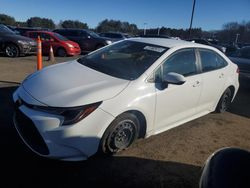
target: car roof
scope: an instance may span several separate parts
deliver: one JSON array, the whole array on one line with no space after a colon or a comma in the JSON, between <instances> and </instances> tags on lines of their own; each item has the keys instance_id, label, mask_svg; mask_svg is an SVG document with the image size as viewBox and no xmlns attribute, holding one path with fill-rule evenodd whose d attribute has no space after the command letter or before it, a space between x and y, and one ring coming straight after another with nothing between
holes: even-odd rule
<instances>
[{"instance_id":1,"label":"car roof","mask_svg":"<svg viewBox=\"0 0 250 188\"><path fill-rule=\"evenodd\" d=\"M142 42L150 44L157 45L170 48L181 46L198 47L204 47L208 48L208 46L200 44L187 41L181 40L172 39L162 38L143 38L137 37L139 38L132 38L127 40L130 40L140 42Z\"/></svg>"},{"instance_id":2,"label":"car roof","mask_svg":"<svg viewBox=\"0 0 250 188\"><path fill-rule=\"evenodd\" d=\"M80 31L78 30L90 31L87 29L73 28L59 28L61 29L56 29L53 31L58 31L69 30L70 31L75 30Z\"/></svg>"},{"instance_id":3,"label":"car roof","mask_svg":"<svg viewBox=\"0 0 250 188\"><path fill-rule=\"evenodd\" d=\"M27 31L27 33L43 33L51 35L54 35L54 32L50 31L37 30L35 31Z\"/></svg>"}]
</instances>

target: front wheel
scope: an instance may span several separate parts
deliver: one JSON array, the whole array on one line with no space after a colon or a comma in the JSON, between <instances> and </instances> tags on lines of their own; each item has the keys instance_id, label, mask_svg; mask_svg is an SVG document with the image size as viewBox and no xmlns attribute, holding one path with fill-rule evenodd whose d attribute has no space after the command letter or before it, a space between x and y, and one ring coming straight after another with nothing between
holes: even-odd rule
<instances>
[{"instance_id":1,"label":"front wheel","mask_svg":"<svg viewBox=\"0 0 250 188\"><path fill-rule=\"evenodd\" d=\"M221 113L222 113L228 110L231 103L232 97L232 93L230 89L228 88L227 88L221 97L219 102L216 108L216 112Z\"/></svg>"},{"instance_id":2,"label":"front wheel","mask_svg":"<svg viewBox=\"0 0 250 188\"><path fill-rule=\"evenodd\" d=\"M12 44L7 44L5 48L5 55L9 57L18 57L19 55L19 49L16 45Z\"/></svg>"},{"instance_id":3,"label":"front wheel","mask_svg":"<svg viewBox=\"0 0 250 188\"><path fill-rule=\"evenodd\" d=\"M139 122L138 118L133 114L127 113L122 114L122 115L117 117L111 124L105 132L103 137L101 141L99 150L103 153L108 154L113 154L118 152L127 148L136 140L138 136Z\"/></svg>"},{"instance_id":4,"label":"front wheel","mask_svg":"<svg viewBox=\"0 0 250 188\"><path fill-rule=\"evenodd\" d=\"M65 49L63 48L58 48L57 53L56 52L57 56L62 57L66 57L67 55L67 53Z\"/></svg>"}]
</instances>

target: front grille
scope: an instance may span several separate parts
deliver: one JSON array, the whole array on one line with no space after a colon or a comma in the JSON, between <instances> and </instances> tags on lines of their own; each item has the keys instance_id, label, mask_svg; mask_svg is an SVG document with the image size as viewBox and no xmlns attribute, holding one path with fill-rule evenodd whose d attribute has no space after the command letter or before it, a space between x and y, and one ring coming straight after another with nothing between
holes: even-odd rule
<instances>
[{"instance_id":1,"label":"front grille","mask_svg":"<svg viewBox=\"0 0 250 188\"><path fill-rule=\"evenodd\" d=\"M17 108L16 109L16 114L15 118L16 122L16 126L23 139L24 139L29 146L37 152L43 155L48 155L49 153L49 152L48 148L39 132L38 131L33 122L24 114Z\"/></svg>"}]
</instances>

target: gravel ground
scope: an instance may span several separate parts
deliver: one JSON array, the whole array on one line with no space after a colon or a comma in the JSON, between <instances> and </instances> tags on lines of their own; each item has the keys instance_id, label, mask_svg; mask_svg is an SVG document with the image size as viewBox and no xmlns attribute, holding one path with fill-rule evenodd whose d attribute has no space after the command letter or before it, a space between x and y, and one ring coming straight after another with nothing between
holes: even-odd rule
<instances>
[{"instance_id":1,"label":"gravel ground","mask_svg":"<svg viewBox=\"0 0 250 188\"><path fill-rule=\"evenodd\" d=\"M186 188L197 187L202 166L209 155L221 147L238 147L250 150L250 88L248 83L244 83L245 86L240 89L230 111L222 114L213 113L160 134L156 135L144 140L139 140L128 149L112 157L101 157L95 156L86 161L80 162L64 162L42 158L31 152L21 141L13 127L12 120L12 115L13 109L11 95L18 85L25 77L36 69L36 59L33 55L14 59L0 56L0 142L1 152L0 163L2 171L1 175L2 187L87 187L101 186L104 187L108 186L113 187L161 187ZM69 57L67 58L56 58L57 63L76 58L77 57ZM44 66L52 65L53 63L45 61Z\"/></svg>"}]
</instances>

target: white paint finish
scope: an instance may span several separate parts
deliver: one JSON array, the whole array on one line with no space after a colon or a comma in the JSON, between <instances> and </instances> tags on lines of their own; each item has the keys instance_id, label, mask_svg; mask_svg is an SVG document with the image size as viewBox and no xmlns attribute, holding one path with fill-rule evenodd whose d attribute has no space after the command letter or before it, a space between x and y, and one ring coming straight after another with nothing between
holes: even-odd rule
<instances>
[{"instance_id":1,"label":"white paint finish","mask_svg":"<svg viewBox=\"0 0 250 188\"><path fill-rule=\"evenodd\" d=\"M201 92L201 79L200 75L195 75L186 78L186 82L182 85L175 85L169 84L168 88L162 90L156 89L157 96L155 122L156 131L165 127L170 126L175 123L182 121L196 114L196 110L200 96Z\"/></svg>"},{"instance_id":2,"label":"white paint finish","mask_svg":"<svg viewBox=\"0 0 250 188\"><path fill-rule=\"evenodd\" d=\"M227 68L223 68L223 69L216 70L208 72L201 74L202 81L201 82L202 91L197 110L197 112L201 112L205 110L209 110L212 111L214 110L216 105L217 105L217 99L219 99L222 95L225 90L224 86L226 77L227 75Z\"/></svg>"},{"instance_id":3,"label":"white paint finish","mask_svg":"<svg viewBox=\"0 0 250 188\"><path fill-rule=\"evenodd\" d=\"M60 64L60 66L52 66L40 71L33 76L23 82L23 86L26 91L32 96L42 103L55 107L64 107L79 106L96 102L109 99L115 96L121 91L128 85L129 81L124 80L112 77L94 70L82 65L75 61L68 63Z\"/></svg>"},{"instance_id":4,"label":"white paint finish","mask_svg":"<svg viewBox=\"0 0 250 188\"><path fill-rule=\"evenodd\" d=\"M63 117L42 112L34 110L23 105L18 108L25 114L25 115L29 117L34 124L47 145L50 153L45 157L54 158L58 158L62 160L74 160L79 159L83 160L92 155L97 151L101 136L104 133L103 126L106 127L115 119L112 116L100 109L95 110L92 114L87 117L82 121L74 125L68 126L61 126L61 124ZM23 139L26 145L33 151L39 155L44 156L39 153L29 146L29 144Z\"/></svg>"},{"instance_id":5,"label":"white paint finish","mask_svg":"<svg viewBox=\"0 0 250 188\"><path fill-rule=\"evenodd\" d=\"M132 81L128 81L112 77L88 68L74 61L62 64L58 64L39 71L28 77L13 95L14 103L20 97L27 103L37 105L44 105L60 107L66 107L79 106L95 102L102 101L102 105L88 116L76 124L68 126L62 126L63 117L50 114L34 110L24 106L19 107L21 111L32 120L39 131L50 150L50 155L45 157L57 158L64 160L75 160L86 159L97 151L101 137L112 121L119 115L127 111L135 110L140 112L145 116L147 125L146 133L146 137L159 133L187 122L204 115L214 110L224 90L231 85L235 87L235 95L239 87L238 76L236 72L237 66L232 63L226 56L216 49L207 46L194 43L176 40L164 39L139 38L130 40L159 45L165 47L171 48L164 54L136 80ZM222 69L192 76L186 77L186 82L182 85L175 85L169 84L168 88L161 91L156 83L151 83L147 81L165 59L178 50L191 47L203 48L212 50L218 53L228 62L228 66ZM223 72L223 78L220 77Z\"/></svg>"}]
</instances>

